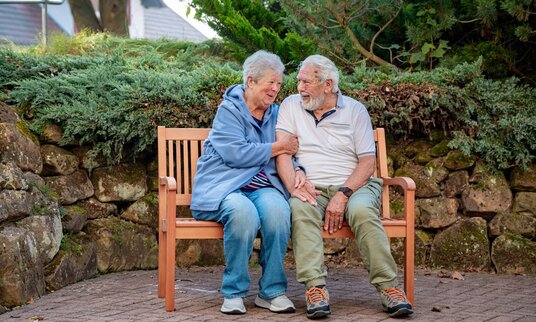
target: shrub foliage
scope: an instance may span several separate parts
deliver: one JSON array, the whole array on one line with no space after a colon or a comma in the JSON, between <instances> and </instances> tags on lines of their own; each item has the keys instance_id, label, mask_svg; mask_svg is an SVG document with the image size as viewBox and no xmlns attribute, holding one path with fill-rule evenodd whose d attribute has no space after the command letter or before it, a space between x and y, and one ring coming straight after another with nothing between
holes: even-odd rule
<instances>
[{"instance_id":1,"label":"shrub foliage","mask_svg":"<svg viewBox=\"0 0 536 322\"><path fill-rule=\"evenodd\" d=\"M241 65L228 59L225 49L216 42L193 44L168 41L124 40L102 34L90 35L83 33L73 38L54 37L52 49L44 53L35 47L29 50L0 49L0 99L17 106L20 114L30 125L31 129L38 134L49 124L57 124L63 128L63 144L93 145L93 154L104 154L110 163L118 163L124 155L136 156L152 151L155 144L157 125L177 127L210 127L222 94L229 85L241 82ZM397 138L427 136L437 129L444 131L451 139L449 146L469 154L477 154L489 164L498 169L529 165L536 153L536 89L522 85L514 78L501 81L485 79L481 74L481 60L471 64L462 64L450 69L438 68L428 72L374 71L362 64L341 79L341 91L362 100L368 107L374 126L384 127ZM284 80L279 99L296 92L296 72L291 70Z\"/></svg>"}]
</instances>

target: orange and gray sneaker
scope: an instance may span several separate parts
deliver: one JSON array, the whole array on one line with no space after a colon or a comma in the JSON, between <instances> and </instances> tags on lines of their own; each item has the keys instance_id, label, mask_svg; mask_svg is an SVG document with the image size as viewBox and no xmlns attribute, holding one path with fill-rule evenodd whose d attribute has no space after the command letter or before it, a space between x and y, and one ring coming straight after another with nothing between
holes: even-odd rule
<instances>
[{"instance_id":1,"label":"orange and gray sneaker","mask_svg":"<svg viewBox=\"0 0 536 322\"><path fill-rule=\"evenodd\" d=\"M389 288L380 292L380 296L384 310L388 313L390 317L397 318L405 317L413 313L412 305L409 302L403 290L399 288Z\"/></svg>"},{"instance_id":2,"label":"orange and gray sneaker","mask_svg":"<svg viewBox=\"0 0 536 322\"><path fill-rule=\"evenodd\" d=\"M329 293L327 289L324 285L312 287L306 291L306 303L307 305L306 314L309 319L316 319L324 317L330 314L329 299Z\"/></svg>"}]
</instances>

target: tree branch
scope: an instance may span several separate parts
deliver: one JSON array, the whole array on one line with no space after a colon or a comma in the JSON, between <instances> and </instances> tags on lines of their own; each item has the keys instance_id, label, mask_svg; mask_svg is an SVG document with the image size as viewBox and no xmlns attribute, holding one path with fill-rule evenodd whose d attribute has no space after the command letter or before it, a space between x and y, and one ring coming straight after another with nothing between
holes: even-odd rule
<instances>
[{"instance_id":1,"label":"tree branch","mask_svg":"<svg viewBox=\"0 0 536 322\"><path fill-rule=\"evenodd\" d=\"M373 53L373 48L376 38L392 23L399 14L401 10L401 6L396 13L392 16L390 20L385 23L375 34L373 37L372 37L369 51L372 53Z\"/></svg>"},{"instance_id":2,"label":"tree branch","mask_svg":"<svg viewBox=\"0 0 536 322\"><path fill-rule=\"evenodd\" d=\"M349 25L344 23L344 17L343 17L333 9L333 2L329 0L328 9L330 13L334 15L341 26L344 30L346 34L350 39L351 42L364 57L371 60L379 65L387 65L392 66L396 68L397 67L393 65L379 57L375 55L371 52L364 48L353 32L350 28Z\"/></svg>"}]
</instances>

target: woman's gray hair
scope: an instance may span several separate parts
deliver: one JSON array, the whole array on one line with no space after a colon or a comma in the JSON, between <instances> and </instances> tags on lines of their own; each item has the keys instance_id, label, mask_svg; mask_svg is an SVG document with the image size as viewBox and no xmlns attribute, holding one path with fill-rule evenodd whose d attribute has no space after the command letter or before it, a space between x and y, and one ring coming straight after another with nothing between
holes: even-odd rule
<instances>
[{"instance_id":1,"label":"woman's gray hair","mask_svg":"<svg viewBox=\"0 0 536 322\"><path fill-rule=\"evenodd\" d=\"M318 71L318 76L321 82L325 82L328 78L332 80L333 84L332 92L335 93L339 91L338 85L339 81L339 72L335 64L329 59L321 55L311 55L301 62L300 66L300 70L306 65L313 65Z\"/></svg>"},{"instance_id":2,"label":"woman's gray hair","mask_svg":"<svg viewBox=\"0 0 536 322\"><path fill-rule=\"evenodd\" d=\"M259 50L250 56L246 59L243 65L243 78L244 86L247 87L247 78L251 76L254 81L258 81L260 79L265 76L267 71L271 70L281 75L283 75L285 68L281 60L278 56L274 54L263 50Z\"/></svg>"}]
</instances>

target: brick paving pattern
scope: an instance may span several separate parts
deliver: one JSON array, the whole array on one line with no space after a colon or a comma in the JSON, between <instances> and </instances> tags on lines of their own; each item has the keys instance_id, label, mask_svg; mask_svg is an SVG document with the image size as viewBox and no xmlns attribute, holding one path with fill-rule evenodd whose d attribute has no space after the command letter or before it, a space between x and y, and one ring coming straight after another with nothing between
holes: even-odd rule
<instances>
[{"instance_id":1,"label":"brick paving pattern","mask_svg":"<svg viewBox=\"0 0 536 322\"><path fill-rule=\"evenodd\" d=\"M176 312L165 312L163 299L157 298L156 271L133 271L108 274L72 285L46 295L30 304L0 315L0 321L121 321L310 321L305 317L304 288L294 280L294 270L287 270L289 281L288 297L295 302L297 312L289 314L277 314L255 307L253 303L257 290L257 284L260 268L251 268L252 288L245 302L248 314L230 316L219 313L222 300L218 291L223 267L178 269L176 277ZM466 273L464 281L439 277L435 273L417 269L415 282L416 290L416 305L413 317L404 320L425 321L483 321L502 322L513 321L524 322L536 322L536 298L533 291L536 287L536 277L499 275L484 273ZM362 269L337 268L329 270L328 287L331 294L332 315L324 321L392 321L381 309L379 297L375 289L368 284L366 271Z\"/></svg>"}]
</instances>

